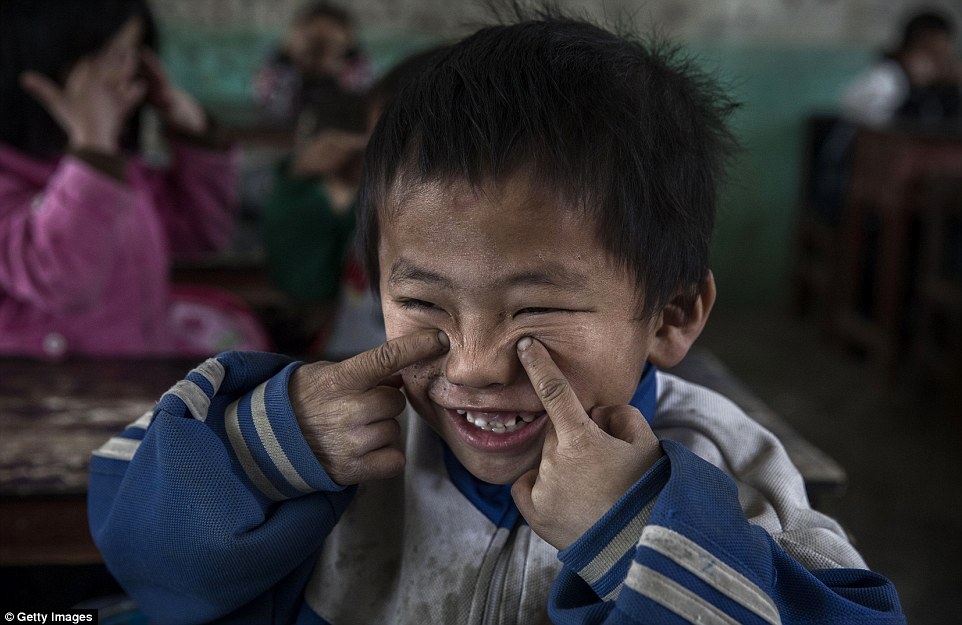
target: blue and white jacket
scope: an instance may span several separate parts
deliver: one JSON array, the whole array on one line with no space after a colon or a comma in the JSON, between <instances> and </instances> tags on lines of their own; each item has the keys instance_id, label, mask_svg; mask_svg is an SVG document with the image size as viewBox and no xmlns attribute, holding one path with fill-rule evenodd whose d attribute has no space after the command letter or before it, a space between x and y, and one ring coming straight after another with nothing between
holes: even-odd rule
<instances>
[{"instance_id":1,"label":"blue and white jacket","mask_svg":"<svg viewBox=\"0 0 962 625\"><path fill-rule=\"evenodd\" d=\"M632 401L649 418L666 454L580 539L560 553L542 540L522 521L506 487L479 482L462 467L435 434L409 409L401 418L408 462L403 475L346 489L333 482L310 451L295 419L287 392L289 376L300 363L271 353L226 353L202 363L162 396L156 407L93 453L88 512L93 536L110 570L155 623L283 623L343 625L353 623L535 624L822 623L905 623L890 581L868 570L836 522L809 508L801 478L778 441L725 398L649 367Z\"/></svg>"}]
</instances>

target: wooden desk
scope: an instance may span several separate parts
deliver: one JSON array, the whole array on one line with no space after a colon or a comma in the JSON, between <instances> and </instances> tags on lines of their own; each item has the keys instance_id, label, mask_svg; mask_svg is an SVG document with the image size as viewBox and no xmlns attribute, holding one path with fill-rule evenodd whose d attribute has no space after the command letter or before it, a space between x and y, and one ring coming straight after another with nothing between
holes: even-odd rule
<instances>
[{"instance_id":1,"label":"wooden desk","mask_svg":"<svg viewBox=\"0 0 962 625\"><path fill-rule=\"evenodd\" d=\"M75 360L59 363L50 363L16 359L0 359L0 565L43 564L74 564L98 562L100 558L87 529L85 500L90 453L126 425L151 408L155 400L195 364L195 360Z\"/></svg>"},{"instance_id":2,"label":"wooden desk","mask_svg":"<svg viewBox=\"0 0 962 625\"><path fill-rule=\"evenodd\" d=\"M85 501L87 469L91 452L129 423L151 408L156 399L197 364L192 360L74 360L58 363L0 359L0 565L78 564L100 562L100 557L88 533ZM791 458L799 468L813 497L836 496L842 493L847 478L840 466L797 434L732 375L715 357L705 351L694 351L672 372L726 394L749 414L781 438Z\"/></svg>"},{"instance_id":3,"label":"wooden desk","mask_svg":"<svg viewBox=\"0 0 962 625\"><path fill-rule=\"evenodd\" d=\"M840 298L832 330L843 341L853 343L867 350L888 380L894 377L896 364L902 352L902 335L906 328L904 310L912 265L915 261L911 248L913 223L924 218L927 209L925 187L933 177L962 178L962 127L955 125L942 128L937 132L921 127L896 127L885 129L860 129L856 138L849 192L841 242L843 249L839 270ZM876 233L875 254L870 253L873 243L872 231Z\"/></svg>"}]
</instances>

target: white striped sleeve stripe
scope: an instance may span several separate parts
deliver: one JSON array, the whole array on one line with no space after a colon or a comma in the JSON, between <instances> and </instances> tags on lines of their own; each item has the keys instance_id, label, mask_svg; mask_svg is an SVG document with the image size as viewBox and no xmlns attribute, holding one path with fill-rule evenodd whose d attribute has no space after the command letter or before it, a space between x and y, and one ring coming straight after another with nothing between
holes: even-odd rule
<instances>
[{"instance_id":1,"label":"white striped sleeve stripe","mask_svg":"<svg viewBox=\"0 0 962 625\"><path fill-rule=\"evenodd\" d=\"M648 526L643 531L639 545L650 548L675 562L720 592L772 625L781 625L780 615L774 601L755 584L740 573L682 534L661 526Z\"/></svg>"},{"instance_id":2,"label":"white striped sleeve stripe","mask_svg":"<svg viewBox=\"0 0 962 625\"><path fill-rule=\"evenodd\" d=\"M220 386L226 374L224 367L216 358L209 358L188 373L197 373L204 377L211 385L213 395L217 394Z\"/></svg>"},{"instance_id":3,"label":"white striped sleeve stripe","mask_svg":"<svg viewBox=\"0 0 962 625\"><path fill-rule=\"evenodd\" d=\"M153 410L149 410L142 415L135 421L127 425L127 429L128 428L146 429L152 421L153 417Z\"/></svg>"},{"instance_id":4,"label":"white striped sleeve stripe","mask_svg":"<svg viewBox=\"0 0 962 625\"><path fill-rule=\"evenodd\" d=\"M265 392L267 381L257 387L252 393L251 404L252 418L257 432L272 462L292 487L303 493L310 493L314 491L300 475L281 446L270 423L265 403Z\"/></svg>"},{"instance_id":5,"label":"white striped sleeve stripe","mask_svg":"<svg viewBox=\"0 0 962 625\"><path fill-rule=\"evenodd\" d=\"M194 418L202 422L206 420L208 411L210 404L210 399L204 391L195 383L186 379L179 381L172 387L168 390L166 394L173 395L182 400Z\"/></svg>"},{"instance_id":6,"label":"white striped sleeve stripe","mask_svg":"<svg viewBox=\"0 0 962 625\"><path fill-rule=\"evenodd\" d=\"M594 585L631 549L635 547L649 518L655 499L653 498L642 509L593 559L578 572L579 576L590 585Z\"/></svg>"},{"instance_id":7,"label":"white striped sleeve stripe","mask_svg":"<svg viewBox=\"0 0 962 625\"><path fill-rule=\"evenodd\" d=\"M701 625L739 625L736 620L693 592L658 572L634 561L625 580L625 585L642 595L661 605L691 623Z\"/></svg>"},{"instance_id":8,"label":"white striped sleeve stripe","mask_svg":"<svg viewBox=\"0 0 962 625\"><path fill-rule=\"evenodd\" d=\"M132 459L140 445L141 441L134 439L116 437L112 437L103 445L99 448L93 451L93 455L105 458L127 461Z\"/></svg>"},{"instance_id":9,"label":"white striped sleeve stripe","mask_svg":"<svg viewBox=\"0 0 962 625\"><path fill-rule=\"evenodd\" d=\"M266 496L275 501L287 499L271 482L267 476L260 469L245 442L239 424L238 409L239 399L228 406L225 416L225 423L227 434L234 452L246 474L253 484Z\"/></svg>"},{"instance_id":10,"label":"white striped sleeve stripe","mask_svg":"<svg viewBox=\"0 0 962 625\"><path fill-rule=\"evenodd\" d=\"M604 601L617 601L618 598L624 585L623 581L617 585L614 589L601 598L603 602Z\"/></svg>"}]
</instances>

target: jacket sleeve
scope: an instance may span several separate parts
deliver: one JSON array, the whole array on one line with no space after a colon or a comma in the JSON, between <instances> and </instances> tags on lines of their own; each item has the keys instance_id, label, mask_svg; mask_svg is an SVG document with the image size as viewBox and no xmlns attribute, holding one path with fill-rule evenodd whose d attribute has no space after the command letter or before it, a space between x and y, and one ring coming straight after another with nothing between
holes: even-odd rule
<instances>
[{"instance_id":1,"label":"jacket sleeve","mask_svg":"<svg viewBox=\"0 0 962 625\"><path fill-rule=\"evenodd\" d=\"M293 413L287 391L290 373L300 364L274 354L234 352L206 360L164 394L153 409L93 453L90 470L88 513L92 535L110 571L154 623L290 623L302 602L302 593L320 548L352 497L354 488L342 488L329 478L310 450Z\"/></svg>"},{"instance_id":2,"label":"jacket sleeve","mask_svg":"<svg viewBox=\"0 0 962 625\"><path fill-rule=\"evenodd\" d=\"M239 207L239 192L235 162L237 154L233 149L223 151L195 146L182 139L170 137L170 164L168 168L147 170L146 176L160 216L165 226L172 255L176 259L186 259L221 249L231 241Z\"/></svg>"},{"instance_id":3,"label":"jacket sleeve","mask_svg":"<svg viewBox=\"0 0 962 625\"><path fill-rule=\"evenodd\" d=\"M734 481L717 467L705 461L677 442L662 440L665 456L601 519L570 547L558 554L564 566L549 596L549 615L559 625L595 623L616 624L754 623L771 625L795 623L856 623L905 624L894 586L885 578L868 570L851 568L808 569L782 549L765 529L749 522L743 512Z\"/></svg>"},{"instance_id":4,"label":"jacket sleeve","mask_svg":"<svg viewBox=\"0 0 962 625\"><path fill-rule=\"evenodd\" d=\"M135 194L131 188L72 156L63 158L41 192L29 199L9 199L13 197L23 198L23 193L9 193L0 198L0 251L0 289L12 297L53 314L60 314L88 307L99 301L117 252L116 237L104 235L113 230L135 201Z\"/></svg>"}]
</instances>

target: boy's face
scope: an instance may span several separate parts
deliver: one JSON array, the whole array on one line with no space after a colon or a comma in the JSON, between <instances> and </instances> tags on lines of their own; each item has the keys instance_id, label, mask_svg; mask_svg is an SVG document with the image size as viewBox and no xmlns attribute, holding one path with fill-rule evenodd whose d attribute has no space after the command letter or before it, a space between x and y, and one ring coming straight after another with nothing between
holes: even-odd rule
<instances>
[{"instance_id":1,"label":"boy's face","mask_svg":"<svg viewBox=\"0 0 962 625\"><path fill-rule=\"evenodd\" d=\"M383 307L388 339L426 328L441 328L451 340L448 353L402 371L407 395L415 409L447 443L463 465L477 477L490 483L510 483L538 464L547 430L552 426L517 356L516 345L521 337L532 336L544 344L589 413L594 406L627 404L634 393L653 339L653 324L636 319L637 290L633 277L612 265L586 219L530 190L522 177L517 177L501 187L477 196L459 184L448 190L428 184L402 196L395 213L382 217L379 256Z\"/></svg>"}]
</instances>

